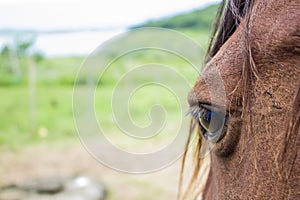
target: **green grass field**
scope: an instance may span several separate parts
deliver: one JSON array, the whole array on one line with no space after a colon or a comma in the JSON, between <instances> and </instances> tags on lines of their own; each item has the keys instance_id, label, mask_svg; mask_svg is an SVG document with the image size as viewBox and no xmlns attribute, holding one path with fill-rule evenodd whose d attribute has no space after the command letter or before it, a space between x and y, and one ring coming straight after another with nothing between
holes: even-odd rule
<instances>
[{"instance_id":1,"label":"green grass field","mask_svg":"<svg viewBox=\"0 0 300 200\"><path fill-rule=\"evenodd\" d=\"M35 143L55 141L73 138L77 137L76 129L73 118L72 103L73 86L74 86L76 75L83 63L85 58L79 57L69 57L67 58L46 58L36 64L36 93L34 97L30 97L30 93L28 85L26 58L20 61L22 69L22 81L13 81L14 77L12 73L2 74L5 79L0 80L0 92L1 96L0 107L1 118L0 127L0 146L8 148L16 148ZM112 119L111 99L116 86L123 76L133 70L142 65L154 63L165 65L183 77L174 76L172 73L168 74L149 74L134 76L130 79L134 85L140 85L148 81L161 82L171 87L184 88L179 94L173 94L165 88L154 86L145 87L147 90L139 90L133 95L131 99L125 100L129 102L128 106L132 121L140 126L145 126L151 122L149 115L152 106L156 104L161 104L166 110L168 120L176 124L181 111L177 104L178 104L176 95L185 97L189 90L179 85L178 79L185 79L191 87L199 74L184 60L173 55L169 55L163 52L158 52L147 51L134 53L126 57L119 59L115 62L103 73L99 80L99 75L95 74L94 79L98 80L94 106L97 120L101 122L101 126L109 132L115 132L116 126ZM190 37L203 46L207 47L208 33L194 30L182 30L180 31ZM85 90L88 76L84 74L79 76L78 82L80 90ZM7 62L3 56L0 63L3 67ZM200 63L204 55L199 55ZM198 69L202 68L199 63ZM153 77L158 77L154 80L153 81Z\"/></svg>"},{"instance_id":2,"label":"green grass field","mask_svg":"<svg viewBox=\"0 0 300 200\"><path fill-rule=\"evenodd\" d=\"M18 147L35 142L63 139L69 137L74 137L76 134L73 121L72 106L72 87L56 86L38 86L37 89L35 101L35 120L32 121L30 115L29 91L26 86L22 85L23 86L0 87L0 91L2 98L0 105L0 111L2 116L0 130L0 142L1 146Z\"/></svg>"}]
</instances>

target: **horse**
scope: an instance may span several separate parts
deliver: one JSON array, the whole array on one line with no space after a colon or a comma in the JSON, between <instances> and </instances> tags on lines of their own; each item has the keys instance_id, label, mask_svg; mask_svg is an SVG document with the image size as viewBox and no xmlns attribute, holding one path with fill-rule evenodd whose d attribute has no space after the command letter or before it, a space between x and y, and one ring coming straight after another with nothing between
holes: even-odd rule
<instances>
[{"instance_id":1,"label":"horse","mask_svg":"<svg viewBox=\"0 0 300 200\"><path fill-rule=\"evenodd\" d=\"M205 66L188 96L188 100L191 110L191 123L189 136L182 162L178 199L300 199L300 140L299 136L300 108L300 0L223 0L220 5L205 60ZM218 99L213 102L211 96L218 97L219 90L211 91L213 87L218 88L216 78L221 78L226 96L225 101L224 117L217 117L224 111L219 111ZM195 161L191 167L187 169L188 155L191 143L195 147L193 156ZM201 154L203 148L209 149L208 160L202 159ZM183 180L186 180L185 171L190 171L192 175L188 178L187 185L183 189ZM213 70L219 71L219 76L214 76ZM208 144L213 148L207 148ZM201 187L201 181L205 184ZM202 170L206 166L206 170Z\"/></svg>"}]
</instances>

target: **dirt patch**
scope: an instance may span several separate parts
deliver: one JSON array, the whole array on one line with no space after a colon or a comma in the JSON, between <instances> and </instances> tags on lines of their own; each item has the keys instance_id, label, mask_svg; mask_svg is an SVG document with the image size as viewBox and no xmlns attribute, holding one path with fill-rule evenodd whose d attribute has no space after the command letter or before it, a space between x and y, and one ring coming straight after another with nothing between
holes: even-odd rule
<instances>
[{"instance_id":1,"label":"dirt patch","mask_svg":"<svg viewBox=\"0 0 300 200\"><path fill-rule=\"evenodd\" d=\"M178 161L171 166L155 173L140 175L134 175L117 172L102 165L89 155L79 142L65 147L46 145L35 145L16 152L10 151L1 152L0 163L0 186L7 185L37 177L54 176L66 176L83 175L90 176L99 180L107 187L108 193L108 200L120 199L129 200L166 199L175 199L177 191L179 169L180 167L180 162Z\"/></svg>"}]
</instances>

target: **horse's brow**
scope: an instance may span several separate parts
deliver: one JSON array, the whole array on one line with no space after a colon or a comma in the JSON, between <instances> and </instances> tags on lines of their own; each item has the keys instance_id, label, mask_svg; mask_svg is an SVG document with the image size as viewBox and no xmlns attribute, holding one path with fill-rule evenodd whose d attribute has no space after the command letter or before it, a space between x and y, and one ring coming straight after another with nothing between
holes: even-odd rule
<instances>
[{"instance_id":1,"label":"horse's brow","mask_svg":"<svg viewBox=\"0 0 300 200\"><path fill-rule=\"evenodd\" d=\"M205 104L209 105L212 103L210 102L205 100L199 101L196 94L195 89L194 89L188 94L188 98L187 98L189 106L191 107L195 106L199 106L201 104Z\"/></svg>"},{"instance_id":2,"label":"horse's brow","mask_svg":"<svg viewBox=\"0 0 300 200\"><path fill-rule=\"evenodd\" d=\"M197 99L196 94L194 90L195 89L192 90L189 92L187 100L188 100L188 103L190 107L199 105L199 103Z\"/></svg>"}]
</instances>

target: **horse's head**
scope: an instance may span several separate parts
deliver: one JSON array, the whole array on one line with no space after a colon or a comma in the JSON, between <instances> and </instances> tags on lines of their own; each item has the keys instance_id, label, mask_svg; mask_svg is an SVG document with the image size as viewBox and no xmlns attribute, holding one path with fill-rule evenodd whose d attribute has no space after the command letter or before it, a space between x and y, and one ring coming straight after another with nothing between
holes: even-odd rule
<instances>
[{"instance_id":1,"label":"horse's head","mask_svg":"<svg viewBox=\"0 0 300 200\"><path fill-rule=\"evenodd\" d=\"M213 147L210 152L210 166L205 186L202 192L204 199L299 199L300 185L300 160L299 117L300 87L299 83L300 75L300 0L288 0L284 1L276 0L229 0L227 4L223 2L220 11L215 36L209 49L207 63L189 96L189 100L194 120L199 127L199 146L209 142ZM221 122L212 124L212 116L218 114L216 110L223 105L218 105L218 100L212 101L212 96L218 97L219 90L211 90L211 88L218 88L219 81L213 79L222 79L226 96L225 103L226 104L224 127ZM193 179L188 193L198 194L197 187L191 187L197 180ZM199 159L194 172L194 176L201 177L199 171L201 160ZM221 76L214 76L216 69ZM222 131L216 131L220 127ZM200 147L195 150L200 151Z\"/></svg>"}]
</instances>

